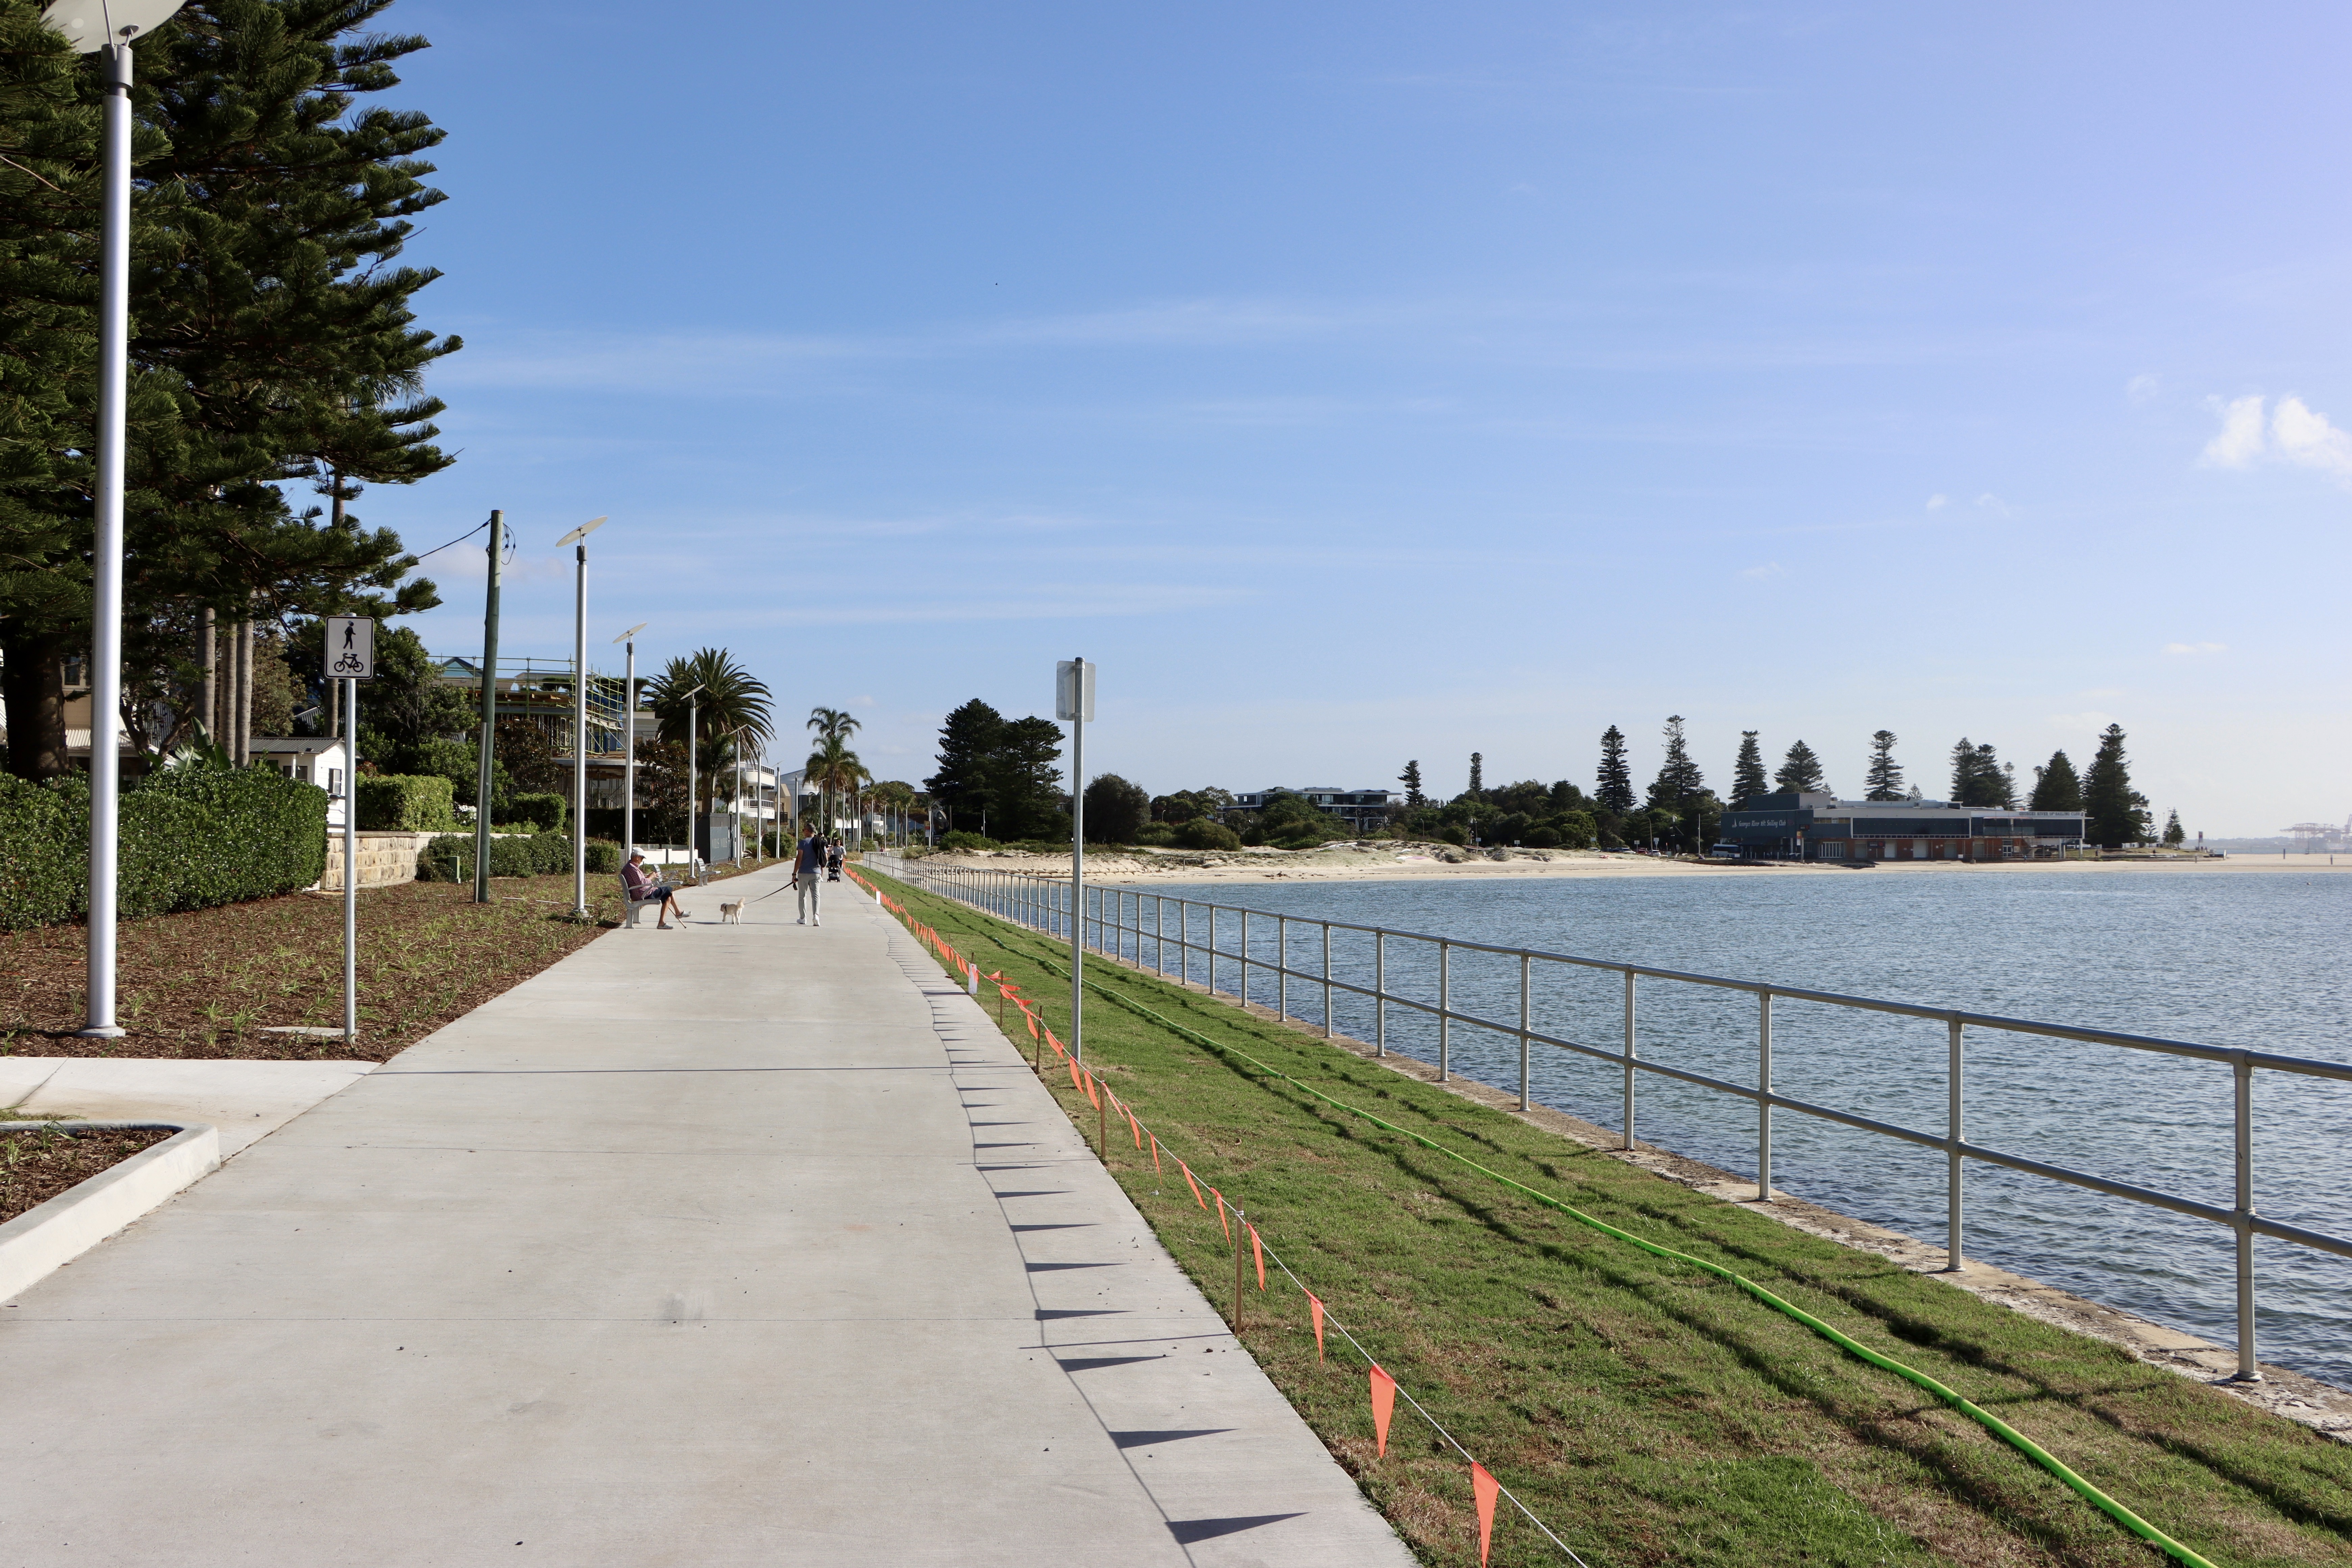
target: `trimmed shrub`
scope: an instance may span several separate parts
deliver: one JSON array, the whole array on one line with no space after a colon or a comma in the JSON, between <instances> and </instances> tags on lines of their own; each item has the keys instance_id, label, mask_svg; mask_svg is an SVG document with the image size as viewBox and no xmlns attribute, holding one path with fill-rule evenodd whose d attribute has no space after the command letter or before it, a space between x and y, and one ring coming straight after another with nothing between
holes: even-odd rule
<instances>
[{"instance_id":1,"label":"trimmed shrub","mask_svg":"<svg viewBox=\"0 0 2352 1568\"><path fill-rule=\"evenodd\" d=\"M1206 817L1198 817L1179 825L1173 831L1173 842L1183 847L1199 850L1236 850L1243 847L1243 840L1233 829Z\"/></svg>"},{"instance_id":2,"label":"trimmed shrub","mask_svg":"<svg viewBox=\"0 0 2352 1568\"><path fill-rule=\"evenodd\" d=\"M475 837L466 834L446 834L436 837L419 851L416 876L417 881L470 881L475 850Z\"/></svg>"},{"instance_id":3,"label":"trimmed shrub","mask_svg":"<svg viewBox=\"0 0 2352 1568\"><path fill-rule=\"evenodd\" d=\"M566 826L567 802L563 795L553 793L519 793L512 796L506 812L494 814L494 822L521 827L530 827L541 833L562 833Z\"/></svg>"},{"instance_id":4,"label":"trimmed shrub","mask_svg":"<svg viewBox=\"0 0 2352 1568\"><path fill-rule=\"evenodd\" d=\"M1552 825L1559 832L1561 843L1568 847L1584 849L1594 848L1599 837L1599 828L1591 815L1584 811L1571 810L1555 818Z\"/></svg>"},{"instance_id":5,"label":"trimmed shrub","mask_svg":"<svg viewBox=\"0 0 2352 1568\"><path fill-rule=\"evenodd\" d=\"M585 869L590 874L615 875L620 871L622 863L622 847L616 841L592 839L585 844Z\"/></svg>"},{"instance_id":6,"label":"trimmed shrub","mask_svg":"<svg viewBox=\"0 0 2352 1568\"><path fill-rule=\"evenodd\" d=\"M1162 823L1150 823L1136 831L1132 841L1138 846L1153 847L1166 847L1175 843L1175 829L1169 825Z\"/></svg>"},{"instance_id":7,"label":"trimmed shrub","mask_svg":"<svg viewBox=\"0 0 2352 1568\"><path fill-rule=\"evenodd\" d=\"M362 832L438 832L455 828L454 784L448 777L437 774L362 776L358 781L358 827Z\"/></svg>"},{"instance_id":8,"label":"trimmed shrub","mask_svg":"<svg viewBox=\"0 0 2352 1568\"><path fill-rule=\"evenodd\" d=\"M945 850L992 850L1001 847L998 842L976 833L960 830L947 833L939 840L939 848Z\"/></svg>"},{"instance_id":9,"label":"trimmed shrub","mask_svg":"<svg viewBox=\"0 0 2352 1568\"><path fill-rule=\"evenodd\" d=\"M327 798L326 792L265 768L236 770L188 765L155 773L119 796L118 911L125 919L224 904L292 892L318 882L324 868ZM89 793L86 776L75 775L37 786L11 777L0 778L0 930L58 923L87 914Z\"/></svg>"}]
</instances>

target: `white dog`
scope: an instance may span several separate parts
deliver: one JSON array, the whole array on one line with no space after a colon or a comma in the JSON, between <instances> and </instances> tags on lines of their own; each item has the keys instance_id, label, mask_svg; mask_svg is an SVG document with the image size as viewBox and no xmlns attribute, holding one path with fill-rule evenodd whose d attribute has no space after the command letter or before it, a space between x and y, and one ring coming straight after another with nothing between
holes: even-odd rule
<instances>
[{"instance_id":1,"label":"white dog","mask_svg":"<svg viewBox=\"0 0 2352 1568\"><path fill-rule=\"evenodd\" d=\"M719 905L721 923L740 924L740 915L745 901L740 899L730 901L724 901Z\"/></svg>"}]
</instances>

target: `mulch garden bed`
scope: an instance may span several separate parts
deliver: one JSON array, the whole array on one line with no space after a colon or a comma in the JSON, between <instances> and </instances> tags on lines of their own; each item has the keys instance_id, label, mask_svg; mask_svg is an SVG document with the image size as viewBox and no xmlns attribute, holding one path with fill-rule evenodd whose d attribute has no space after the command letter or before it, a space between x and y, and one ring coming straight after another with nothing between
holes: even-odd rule
<instances>
[{"instance_id":1,"label":"mulch garden bed","mask_svg":"<svg viewBox=\"0 0 2352 1568\"><path fill-rule=\"evenodd\" d=\"M79 1038L86 1006L86 927L71 924L0 934L0 1055L139 1058L383 1060L547 967L621 921L624 910L612 876L591 879L592 923L572 921L572 878L494 879L492 904L473 903L471 884L417 883L361 892L358 908L359 1040L260 1032L269 1025L341 1028L342 897L307 893L121 922L119 938L117 1018L127 1036L111 1040ZM699 918L716 918L716 908L697 909L691 891L685 900ZM713 882L736 873L714 868Z\"/></svg>"},{"instance_id":2,"label":"mulch garden bed","mask_svg":"<svg viewBox=\"0 0 2352 1568\"><path fill-rule=\"evenodd\" d=\"M171 1131L160 1129L77 1133L53 1129L0 1133L0 1225L115 1164L173 1135Z\"/></svg>"}]
</instances>

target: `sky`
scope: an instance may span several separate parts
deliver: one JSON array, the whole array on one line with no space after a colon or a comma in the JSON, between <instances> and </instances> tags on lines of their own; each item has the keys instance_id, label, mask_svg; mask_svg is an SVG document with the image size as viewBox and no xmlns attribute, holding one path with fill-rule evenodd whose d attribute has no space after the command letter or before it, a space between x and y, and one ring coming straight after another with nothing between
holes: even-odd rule
<instances>
[{"instance_id":1,"label":"sky","mask_svg":"<svg viewBox=\"0 0 2352 1568\"><path fill-rule=\"evenodd\" d=\"M2319 4L1922 6L1487 4L749 5L400 0L381 25L432 39L387 100L446 126L434 208L406 255L446 274L418 298L420 324L466 340L433 374L452 468L355 506L423 552L503 509L519 545L505 591L504 653L568 657L573 583L560 535L591 516L591 661L617 670L613 636L641 621L640 669L705 645L727 647L774 689L787 767L811 706L849 707L874 773L921 783L944 712L968 699L1050 717L1055 660L1084 656L1100 668L1087 763L1150 789L1389 784L1415 758L1433 793L1521 778L1591 783L1601 731L1620 725L1645 783L1673 713L1718 789L1746 729L1773 759L1802 738L1856 795L1873 731L1894 730L1912 781L1940 795L1961 736L2030 771L2120 722L2139 788L2196 834L2246 836L2352 813L2341 598L2352 481L2352 208L2342 199L2352 13ZM479 652L482 564L467 548L425 561L446 605L412 621L436 653Z\"/></svg>"}]
</instances>

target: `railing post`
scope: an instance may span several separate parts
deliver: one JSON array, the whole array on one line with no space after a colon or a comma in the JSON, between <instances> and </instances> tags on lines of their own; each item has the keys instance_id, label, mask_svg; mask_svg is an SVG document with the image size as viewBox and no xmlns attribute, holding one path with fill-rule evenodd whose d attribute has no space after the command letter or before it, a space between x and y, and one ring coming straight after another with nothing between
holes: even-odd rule
<instances>
[{"instance_id":1,"label":"railing post","mask_svg":"<svg viewBox=\"0 0 2352 1568\"><path fill-rule=\"evenodd\" d=\"M2250 1062L2241 1061L2233 1065L2235 1093L2235 1213L2239 1364L2233 1382L2258 1382L2263 1380L2258 1362L2254 1300L2254 1273L2252 1218L2255 1211L2252 1181L2251 1105L2252 1069Z\"/></svg>"},{"instance_id":2,"label":"railing post","mask_svg":"<svg viewBox=\"0 0 2352 1568\"><path fill-rule=\"evenodd\" d=\"M1249 910L1241 910L1239 995L1244 1009L1249 1002Z\"/></svg>"},{"instance_id":3,"label":"railing post","mask_svg":"<svg viewBox=\"0 0 2352 1568\"><path fill-rule=\"evenodd\" d=\"M1768 988L1759 993L1759 1087L1758 1161L1759 1177L1758 1202L1773 1202L1771 1180L1772 1108L1770 1103L1772 1029L1771 1017L1772 994Z\"/></svg>"},{"instance_id":4,"label":"railing post","mask_svg":"<svg viewBox=\"0 0 2352 1568\"><path fill-rule=\"evenodd\" d=\"M1277 915L1277 1013L1280 1019L1287 1021L1286 988L1288 976L1286 934L1286 916Z\"/></svg>"},{"instance_id":5,"label":"railing post","mask_svg":"<svg viewBox=\"0 0 2352 1568\"><path fill-rule=\"evenodd\" d=\"M1517 1110L1525 1111L1530 1108L1529 1092L1530 958L1523 952L1520 956L1519 1016L1518 1026L1519 1089Z\"/></svg>"},{"instance_id":6,"label":"railing post","mask_svg":"<svg viewBox=\"0 0 2352 1568\"><path fill-rule=\"evenodd\" d=\"M1623 1149L1631 1152L1635 1142L1635 1062L1637 1058L1635 1028L1636 1023L1636 974L1629 967L1624 973L1622 1099Z\"/></svg>"},{"instance_id":7,"label":"railing post","mask_svg":"<svg viewBox=\"0 0 2352 1568\"><path fill-rule=\"evenodd\" d=\"M1333 1037L1332 1015L1331 953L1331 933L1329 922L1324 921L1322 925L1323 1014L1324 1034L1327 1039Z\"/></svg>"},{"instance_id":8,"label":"railing post","mask_svg":"<svg viewBox=\"0 0 2352 1568\"><path fill-rule=\"evenodd\" d=\"M1190 983L1190 954L1192 950L1189 939L1189 900L1179 899L1180 929L1179 942L1179 953L1181 982L1188 986Z\"/></svg>"},{"instance_id":9,"label":"railing post","mask_svg":"<svg viewBox=\"0 0 2352 1568\"><path fill-rule=\"evenodd\" d=\"M1438 1082L1447 1081L1450 1074L1450 986L1449 966L1450 944L1441 940L1439 946L1439 1042Z\"/></svg>"},{"instance_id":10,"label":"railing post","mask_svg":"<svg viewBox=\"0 0 2352 1568\"><path fill-rule=\"evenodd\" d=\"M1164 946L1164 918L1166 899L1164 895L1155 895L1154 963L1155 973L1165 976Z\"/></svg>"},{"instance_id":11,"label":"railing post","mask_svg":"<svg viewBox=\"0 0 2352 1568\"><path fill-rule=\"evenodd\" d=\"M1387 999L1385 990L1385 930L1376 931L1376 955L1375 985L1376 1023L1375 1057L1385 1057L1385 1022Z\"/></svg>"},{"instance_id":12,"label":"railing post","mask_svg":"<svg viewBox=\"0 0 2352 1568\"><path fill-rule=\"evenodd\" d=\"M1964 1140L1963 1104L1964 1087L1963 1024L1957 1015L1948 1020L1948 1272L1965 1272L1964 1182L1960 1147Z\"/></svg>"}]
</instances>

